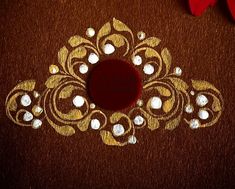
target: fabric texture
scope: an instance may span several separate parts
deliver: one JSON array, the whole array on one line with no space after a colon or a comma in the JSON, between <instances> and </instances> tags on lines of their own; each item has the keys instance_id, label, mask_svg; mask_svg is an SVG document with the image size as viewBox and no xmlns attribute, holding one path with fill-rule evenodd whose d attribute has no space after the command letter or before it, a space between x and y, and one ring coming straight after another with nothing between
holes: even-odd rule
<instances>
[{"instance_id":1,"label":"fabric texture","mask_svg":"<svg viewBox=\"0 0 235 189\"><path fill-rule=\"evenodd\" d=\"M207 9L201 17L195 17L190 14L187 0L149 0L145 1L139 0L128 1L114 0L79 0L40 0L36 1L26 0L15 1L1 0L0 5L0 39L1 43L0 70L1 77L0 88L0 188L48 188L148 188L223 188L227 189L235 187L235 148L234 93L235 69L234 63L235 57L235 26L228 9L226 1L220 1L212 8ZM53 128L47 125L38 130L18 126L8 119L5 112L5 100L10 90L20 81L30 79L37 79L38 89L43 89L45 81L49 76L48 67L52 64L57 64L57 52L68 40L72 35L85 35L87 27L99 28L114 17L126 23L135 32L144 31L147 36L155 36L161 39L161 44L170 50L174 66L180 66L183 71L182 77L189 82L192 78L206 80L215 85L220 91L224 100L224 110L221 118L214 126L204 129L192 130L182 122L179 127L172 131L161 129L155 131L143 130L138 137L142 139L135 145L128 145L124 147L112 147L103 144L97 134L91 131L85 133L79 132L70 137L64 137L54 132Z\"/></svg>"}]
</instances>

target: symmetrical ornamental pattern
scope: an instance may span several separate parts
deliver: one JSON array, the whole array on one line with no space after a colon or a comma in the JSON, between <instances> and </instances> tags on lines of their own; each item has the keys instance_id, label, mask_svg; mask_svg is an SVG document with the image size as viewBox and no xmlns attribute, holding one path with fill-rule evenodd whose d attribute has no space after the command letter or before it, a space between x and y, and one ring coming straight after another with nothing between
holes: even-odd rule
<instances>
[{"instance_id":1,"label":"symmetrical ornamental pattern","mask_svg":"<svg viewBox=\"0 0 235 189\"><path fill-rule=\"evenodd\" d=\"M159 46L160 40L155 37L146 38L146 34L142 31L137 33L136 37L128 26L115 18L110 22L105 23L97 33L93 28L88 28L86 34L86 38L77 35L70 38L67 45L61 48L58 53L58 65L51 65L49 68L51 75L45 82L45 90L40 92L35 90L36 80L31 80L23 81L15 86L10 92L6 99L6 114L16 125L38 128L47 123L58 133L65 136L70 136L75 134L76 128L83 132L88 130L98 132L101 137L103 142L108 145L123 146L127 144L135 144L138 138L136 137L137 131L145 128L153 131L161 127L170 130L175 129L183 120L192 129L209 127L215 124L220 117L223 109L223 101L219 90L207 81L199 80L193 80L188 84L180 78L182 71L180 67L176 67L172 69L172 58L170 53L166 47L160 50ZM117 52L120 58L125 60L137 68L142 74L144 79L141 99L138 100L135 107L130 107L128 113L120 111L118 112L112 112L109 117L106 111L98 107L87 97L86 90L86 81L88 71L92 69L92 66L108 56L116 55Z\"/></svg>"}]
</instances>

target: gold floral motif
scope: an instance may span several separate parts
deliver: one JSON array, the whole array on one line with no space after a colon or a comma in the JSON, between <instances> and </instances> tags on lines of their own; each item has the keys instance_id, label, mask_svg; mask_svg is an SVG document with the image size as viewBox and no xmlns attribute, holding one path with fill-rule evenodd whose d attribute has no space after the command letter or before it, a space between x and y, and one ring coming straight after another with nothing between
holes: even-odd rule
<instances>
[{"instance_id":1,"label":"gold floral motif","mask_svg":"<svg viewBox=\"0 0 235 189\"><path fill-rule=\"evenodd\" d=\"M160 39L153 37L145 38L145 33L142 40L136 44L134 35L130 28L120 21L114 18L111 22L104 24L98 32L95 41L89 40L77 35L72 37L68 40L68 45L61 48L58 53L58 65L51 65L48 71L52 74L45 82L46 89L40 93L35 90L36 80L30 80L24 81L16 85L10 92L6 99L6 114L14 123L23 126L32 126L32 122L25 121L22 117L27 112L31 111L37 119L48 122L50 126L54 128L57 133L66 136L70 136L76 133L76 127L83 132L88 130L92 119L99 117L100 125L97 131L100 135L103 142L108 145L123 146L129 143L136 143L128 141L129 136L136 136L136 131L145 127L153 131L163 126L166 129L171 130L175 129L183 119L191 128L204 127L208 127L214 125L220 117L223 110L223 101L220 92L211 84L205 81L197 80L192 80L190 85L185 82L172 70L172 58L168 48L163 48L159 53L157 49L160 43ZM143 60L143 64L150 64L154 67L155 71L152 75L144 77L142 99L138 100L136 107L130 109L128 114L121 112L115 112L108 118L105 111L94 105L86 96L86 77L76 72L81 64L85 64L89 67L93 65L87 63L87 58L90 53L95 53L101 59L106 56L104 52L104 48L107 43L111 44L122 54L121 58L131 62L136 55L140 55ZM200 125L191 126L191 120L195 120L197 116L195 112L191 113L184 112L187 105L193 105L193 110L200 109L195 102L195 98L201 95L206 96L209 102L202 108L209 113L209 120L201 120ZM119 136L115 136L112 132L112 125L122 122L125 122L125 132ZM78 94L84 98L84 104L81 108L73 107L71 102L73 97ZM152 108L151 103L153 96L158 96L162 99L162 107L158 110ZM19 103L19 99L25 94L29 95L33 102L28 106L23 106ZM133 121L136 115L140 115L145 119L141 125L136 125ZM36 107L42 107L40 113L36 112ZM141 64L139 67L142 72L143 68ZM64 106L72 106L68 109ZM154 94L150 97L149 94Z\"/></svg>"}]
</instances>

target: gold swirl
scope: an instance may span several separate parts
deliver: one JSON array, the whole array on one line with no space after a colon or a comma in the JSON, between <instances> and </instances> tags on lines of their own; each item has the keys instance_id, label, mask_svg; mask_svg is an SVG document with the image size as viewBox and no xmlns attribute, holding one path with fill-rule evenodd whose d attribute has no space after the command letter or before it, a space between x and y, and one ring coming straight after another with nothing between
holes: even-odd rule
<instances>
[{"instance_id":1,"label":"gold swirl","mask_svg":"<svg viewBox=\"0 0 235 189\"><path fill-rule=\"evenodd\" d=\"M125 24L117 19L113 18L113 20L104 24L97 33L95 41L78 35L73 36L68 40L68 44L62 47L58 52L58 65L54 65L49 66L50 77L45 82L45 89L41 94L35 91L36 82L33 80L24 81L16 85L9 93L6 99L6 115L16 124L22 126L34 126L31 117L24 119L22 115L36 116L32 118L41 121L46 120L51 127L59 134L65 136L70 136L76 133L76 128L83 132L88 131L90 128L98 131L103 142L108 145L115 146L124 146L128 144L133 144L137 142L136 136L139 130L146 128L153 131L163 126L166 130L172 130L179 126L182 119L192 128L198 127L202 128L211 126L218 122L224 108L223 98L219 90L207 81L197 80L192 80L191 85L179 78L180 74L172 71L172 57L168 49L164 47L160 52L156 49L160 44L161 40L156 37L151 37L144 39L139 37L140 42L136 45L134 35L131 29ZM90 67L93 66L87 63L89 53L95 53L99 60L105 57L104 52L104 47L107 43L111 43L117 50L122 49L122 59L131 60L138 55L142 57L142 65L135 65L140 72L143 70L143 65L148 64L154 66L154 73L149 75L144 76L142 97L135 107L129 109L127 113L121 112L112 112L110 117L107 117L107 112L96 107L86 96L86 77L77 72L77 67L84 64ZM110 126L124 122L123 131L120 135L116 135ZM198 121L196 109L209 113L209 119ZM82 97L84 101L79 107L74 107L72 103L75 95ZM206 99L206 103L198 107L195 98L203 95ZM161 103L157 109L152 107L152 103L153 97L158 97ZM18 103L24 95L27 95L28 100L26 104ZM197 120L198 125L191 125L191 120ZM91 126L91 120L95 121L96 125ZM189 110L185 110L186 106Z\"/></svg>"}]
</instances>

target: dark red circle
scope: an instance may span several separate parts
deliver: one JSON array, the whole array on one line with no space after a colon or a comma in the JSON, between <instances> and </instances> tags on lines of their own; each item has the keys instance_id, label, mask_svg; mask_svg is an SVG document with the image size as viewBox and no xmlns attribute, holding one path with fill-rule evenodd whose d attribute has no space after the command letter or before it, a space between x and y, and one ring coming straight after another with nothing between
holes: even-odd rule
<instances>
[{"instance_id":1,"label":"dark red circle","mask_svg":"<svg viewBox=\"0 0 235 189\"><path fill-rule=\"evenodd\" d=\"M142 91L142 80L140 75L138 71L134 67L134 66L129 63L122 60L114 59L109 59L98 62L96 66L93 68L88 77L87 86L88 94L91 99L95 104L104 109L115 111L123 109L128 107L134 104L140 96Z\"/></svg>"}]
</instances>

